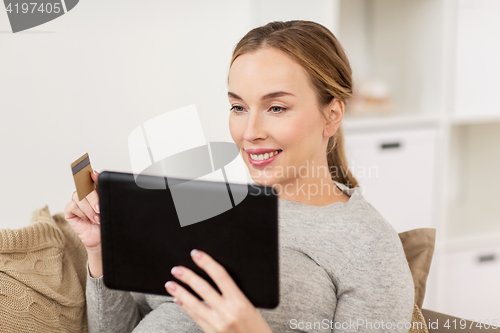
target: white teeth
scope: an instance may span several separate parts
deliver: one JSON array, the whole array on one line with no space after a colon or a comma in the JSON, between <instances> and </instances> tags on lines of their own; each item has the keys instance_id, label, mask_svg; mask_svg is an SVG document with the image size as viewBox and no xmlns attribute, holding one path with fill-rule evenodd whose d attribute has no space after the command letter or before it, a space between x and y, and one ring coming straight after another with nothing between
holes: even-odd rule
<instances>
[{"instance_id":1,"label":"white teeth","mask_svg":"<svg viewBox=\"0 0 500 333\"><path fill-rule=\"evenodd\" d=\"M253 160L257 160L258 161L267 159L272 157L278 154L279 152L279 150L275 151L270 153L260 154L259 155L251 154L250 155Z\"/></svg>"}]
</instances>

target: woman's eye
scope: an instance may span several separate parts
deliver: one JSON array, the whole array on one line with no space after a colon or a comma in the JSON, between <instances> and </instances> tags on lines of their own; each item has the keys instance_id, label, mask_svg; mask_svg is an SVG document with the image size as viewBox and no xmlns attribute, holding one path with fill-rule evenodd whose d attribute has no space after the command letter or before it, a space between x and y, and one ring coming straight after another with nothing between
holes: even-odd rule
<instances>
[{"instance_id":1,"label":"woman's eye","mask_svg":"<svg viewBox=\"0 0 500 333\"><path fill-rule=\"evenodd\" d=\"M240 113L244 111L244 108L240 106L232 106L230 110L231 111L235 113Z\"/></svg>"},{"instance_id":2,"label":"woman's eye","mask_svg":"<svg viewBox=\"0 0 500 333\"><path fill-rule=\"evenodd\" d=\"M271 109L272 113L277 114L285 112L286 108L275 106L271 107Z\"/></svg>"}]
</instances>

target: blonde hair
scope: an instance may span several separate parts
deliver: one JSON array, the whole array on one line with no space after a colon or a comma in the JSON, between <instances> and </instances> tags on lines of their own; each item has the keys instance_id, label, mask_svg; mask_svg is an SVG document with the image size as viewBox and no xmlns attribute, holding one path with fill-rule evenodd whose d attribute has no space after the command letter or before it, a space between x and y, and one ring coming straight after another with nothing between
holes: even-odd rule
<instances>
[{"instance_id":1,"label":"blonde hair","mask_svg":"<svg viewBox=\"0 0 500 333\"><path fill-rule=\"evenodd\" d=\"M319 108L323 109L335 98L345 103L348 98L352 96L352 72L346 55L342 47L332 32L322 25L311 21L293 20L284 22L280 21L271 22L263 26L252 29L239 41L234 50L230 66L238 56L266 47L273 47L284 52L297 62L306 70L316 92ZM344 140L342 125L340 125L334 135L329 139L327 147L327 160L331 178L351 188L358 186L358 182L348 168L347 159L345 155Z\"/></svg>"}]
</instances>

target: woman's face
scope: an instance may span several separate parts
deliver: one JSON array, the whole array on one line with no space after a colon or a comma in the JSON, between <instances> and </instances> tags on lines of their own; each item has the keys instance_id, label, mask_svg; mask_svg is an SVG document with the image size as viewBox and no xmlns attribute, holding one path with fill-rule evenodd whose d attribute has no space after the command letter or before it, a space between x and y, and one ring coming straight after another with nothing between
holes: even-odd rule
<instances>
[{"instance_id":1,"label":"woman's face","mask_svg":"<svg viewBox=\"0 0 500 333\"><path fill-rule=\"evenodd\" d=\"M281 51L274 48L262 48L254 52L245 54L236 58L229 71L229 101L232 108L229 120L230 132L234 142L239 146L240 151L254 181L262 185L287 184L299 177L311 176L311 171L315 166L326 165L326 146L329 138L337 130L327 125L326 119L319 111L315 92L304 68Z\"/></svg>"}]
</instances>

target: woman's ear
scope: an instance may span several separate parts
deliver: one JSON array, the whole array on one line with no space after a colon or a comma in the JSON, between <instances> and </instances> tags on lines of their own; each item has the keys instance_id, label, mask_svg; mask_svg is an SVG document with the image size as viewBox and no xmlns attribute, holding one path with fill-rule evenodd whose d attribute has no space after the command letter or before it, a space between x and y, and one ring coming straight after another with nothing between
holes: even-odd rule
<instances>
[{"instance_id":1,"label":"woman's ear","mask_svg":"<svg viewBox=\"0 0 500 333\"><path fill-rule=\"evenodd\" d=\"M334 97L332 101L328 106L325 111L328 118L327 122L325 124L324 133L323 131L324 136L329 138L334 135L341 123L345 110L345 106L344 102Z\"/></svg>"}]
</instances>

